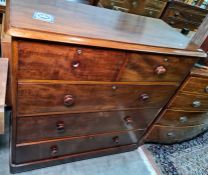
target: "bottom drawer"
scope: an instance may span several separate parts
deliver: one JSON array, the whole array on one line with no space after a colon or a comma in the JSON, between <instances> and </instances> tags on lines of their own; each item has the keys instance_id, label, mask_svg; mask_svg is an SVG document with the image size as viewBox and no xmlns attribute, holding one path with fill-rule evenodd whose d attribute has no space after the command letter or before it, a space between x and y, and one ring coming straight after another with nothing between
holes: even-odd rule
<instances>
[{"instance_id":1,"label":"bottom drawer","mask_svg":"<svg viewBox=\"0 0 208 175\"><path fill-rule=\"evenodd\" d=\"M128 145L136 143L137 144L140 138L144 132L144 130L135 130L137 131L133 131L118 133L101 135L97 135L85 137L79 137L71 139L62 140L60 139L55 141L45 142L47 141L41 142L34 142L34 144L21 144L17 145L16 150L15 159L13 162L17 164L21 163L25 163L34 161L47 159L56 158L63 156L82 153L85 152L104 149L109 148L121 146Z\"/></svg>"},{"instance_id":2,"label":"bottom drawer","mask_svg":"<svg viewBox=\"0 0 208 175\"><path fill-rule=\"evenodd\" d=\"M156 125L151 129L145 137L145 142L149 142L164 143L172 143L181 142L186 140L191 139L201 133L207 130L208 128L208 124L202 124L204 125L199 125L187 127L172 127Z\"/></svg>"}]
</instances>

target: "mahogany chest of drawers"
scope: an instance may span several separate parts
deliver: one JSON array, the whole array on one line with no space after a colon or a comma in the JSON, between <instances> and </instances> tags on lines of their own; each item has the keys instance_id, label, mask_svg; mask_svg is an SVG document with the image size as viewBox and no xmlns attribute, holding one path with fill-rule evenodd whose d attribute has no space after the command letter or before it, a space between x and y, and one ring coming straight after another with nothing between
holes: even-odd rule
<instances>
[{"instance_id":1,"label":"mahogany chest of drawers","mask_svg":"<svg viewBox=\"0 0 208 175\"><path fill-rule=\"evenodd\" d=\"M207 130L208 130L208 99L207 101L208 95L208 71L198 68L193 68L190 74L180 88L175 96L171 100L167 108L162 111L161 114L146 135L144 139L148 142L171 143L179 142L187 140L192 138Z\"/></svg>"},{"instance_id":2,"label":"mahogany chest of drawers","mask_svg":"<svg viewBox=\"0 0 208 175\"><path fill-rule=\"evenodd\" d=\"M169 1L166 8L161 17L161 19L162 19L173 27L183 29L183 28L187 28L190 30L194 30L198 28L208 13L208 10L199 8L199 7L192 6L188 4L182 2L178 0L172 0L170 1Z\"/></svg>"},{"instance_id":3,"label":"mahogany chest of drawers","mask_svg":"<svg viewBox=\"0 0 208 175\"><path fill-rule=\"evenodd\" d=\"M7 10L7 26L8 32L12 37L12 57L10 61L12 92L12 111L11 158L11 172L19 172L47 166L62 163L132 150L137 148L143 135L161 110L169 101L188 74L194 63L201 57L206 57L205 53L199 51L195 45L160 20L122 13L90 6L54 0L47 1L19 0L11 0ZM154 31L150 30L154 27Z\"/></svg>"},{"instance_id":4,"label":"mahogany chest of drawers","mask_svg":"<svg viewBox=\"0 0 208 175\"><path fill-rule=\"evenodd\" d=\"M98 5L103 7L115 10L129 13L146 16L157 18L161 18L160 17L162 14L164 9L165 9L167 2L167 0L99 0L98 3Z\"/></svg>"}]
</instances>

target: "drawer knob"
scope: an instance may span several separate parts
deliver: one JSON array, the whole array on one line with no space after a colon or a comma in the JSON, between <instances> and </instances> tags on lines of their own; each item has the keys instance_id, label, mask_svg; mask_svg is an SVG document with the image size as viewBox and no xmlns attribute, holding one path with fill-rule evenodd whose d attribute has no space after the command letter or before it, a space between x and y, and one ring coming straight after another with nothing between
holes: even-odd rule
<instances>
[{"instance_id":1,"label":"drawer knob","mask_svg":"<svg viewBox=\"0 0 208 175\"><path fill-rule=\"evenodd\" d=\"M73 69L74 68L78 68L80 66L80 62L78 61L73 61L72 64Z\"/></svg>"},{"instance_id":2,"label":"drawer knob","mask_svg":"<svg viewBox=\"0 0 208 175\"><path fill-rule=\"evenodd\" d=\"M140 96L141 100L145 101L149 99L149 95L145 94L143 94Z\"/></svg>"},{"instance_id":3,"label":"drawer knob","mask_svg":"<svg viewBox=\"0 0 208 175\"><path fill-rule=\"evenodd\" d=\"M64 98L64 105L67 106L72 106L73 105L75 101L72 95L66 95Z\"/></svg>"},{"instance_id":4,"label":"drawer knob","mask_svg":"<svg viewBox=\"0 0 208 175\"><path fill-rule=\"evenodd\" d=\"M175 17L178 17L180 14L180 12L176 11L175 12Z\"/></svg>"},{"instance_id":5,"label":"drawer knob","mask_svg":"<svg viewBox=\"0 0 208 175\"><path fill-rule=\"evenodd\" d=\"M63 121L58 121L56 124L56 128L58 132L64 132L65 128L64 123Z\"/></svg>"},{"instance_id":6,"label":"drawer knob","mask_svg":"<svg viewBox=\"0 0 208 175\"><path fill-rule=\"evenodd\" d=\"M201 106L201 102L197 100L195 101L193 101L192 106L195 108L197 108Z\"/></svg>"},{"instance_id":7,"label":"drawer knob","mask_svg":"<svg viewBox=\"0 0 208 175\"><path fill-rule=\"evenodd\" d=\"M113 142L117 144L119 143L119 137L117 136L113 138Z\"/></svg>"},{"instance_id":8,"label":"drawer knob","mask_svg":"<svg viewBox=\"0 0 208 175\"><path fill-rule=\"evenodd\" d=\"M204 90L205 90L206 93L208 93L208 86L206 86Z\"/></svg>"},{"instance_id":9,"label":"drawer knob","mask_svg":"<svg viewBox=\"0 0 208 175\"><path fill-rule=\"evenodd\" d=\"M81 49L77 49L77 53L79 56L82 52L82 50Z\"/></svg>"},{"instance_id":10,"label":"drawer knob","mask_svg":"<svg viewBox=\"0 0 208 175\"><path fill-rule=\"evenodd\" d=\"M169 137L174 137L176 135L172 132L168 132L167 135Z\"/></svg>"},{"instance_id":11,"label":"drawer knob","mask_svg":"<svg viewBox=\"0 0 208 175\"><path fill-rule=\"evenodd\" d=\"M132 117L128 116L127 115L124 119L127 125L128 124L129 125L133 123L133 121Z\"/></svg>"},{"instance_id":12,"label":"drawer knob","mask_svg":"<svg viewBox=\"0 0 208 175\"><path fill-rule=\"evenodd\" d=\"M181 116L179 120L181 124L182 123L186 123L188 120L189 119L185 116Z\"/></svg>"},{"instance_id":13,"label":"drawer knob","mask_svg":"<svg viewBox=\"0 0 208 175\"><path fill-rule=\"evenodd\" d=\"M58 147L56 145L52 145L54 146L51 146L50 151L51 149L51 154L52 156L56 156L58 152Z\"/></svg>"},{"instance_id":14,"label":"drawer knob","mask_svg":"<svg viewBox=\"0 0 208 175\"><path fill-rule=\"evenodd\" d=\"M167 71L165 67L163 66L158 66L155 70L155 73L156 71L157 75L161 75L166 73Z\"/></svg>"}]
</instances>

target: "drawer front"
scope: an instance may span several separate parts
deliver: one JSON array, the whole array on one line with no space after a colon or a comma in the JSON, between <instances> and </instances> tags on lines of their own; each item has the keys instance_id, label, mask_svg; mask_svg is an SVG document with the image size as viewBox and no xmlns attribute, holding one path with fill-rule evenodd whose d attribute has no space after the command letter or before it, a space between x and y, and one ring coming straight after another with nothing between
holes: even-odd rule
<instances>
[{"instance_id":1,"label":"drawer front","mask_svg":"<svg viewBox=\"0 0 208 175\"><path fill-rule=\"evenodd\" d=\"M166 18L161 18L170 25L175 28L181 28L179 29L188 28L190 30L194 30L198 28L200 25L200 23L193 23L188 20L178 20L177 18L173 17L166 17L168 18L164 17Z\"/></svg>"},{"instance_id":2,"label":"drawer front","mask_svg":"<svg viewBox=\"0 0 208 175\"><path fill-rule=\"evenodd\" d=\"M159 120L156 123L160 125L173 126L190 126L204 124L208 123L208 112L189 112L179 111L171 110L167 110L160 116Z\"/></svg>"},{"instance_id":3,"label":"drawer front","mask_svg":"<svg viewBox=\"0 0 208 175\"><path fill-rule=\"evenodd\" d=\"M18 75L19 79L37 79L60 80L58 79L67 80L85 80L108 81L114 81L117 77L121 68L125 61L126 57L125 52L114 51L106 49L100 49L77 47L68 45L54 44L24 41L18 41L18 55L19 59L18 70Z\"/></svg>"},{"instance_id":4,"label":"drawer front","mask_svg":"<svg viewBox=\"0 0 208 175\"><path fill-rule=\"evenodd\" d=\"M99 150L102 149L115 147L127 145L135 143L139 143L138 142L144 131L140 130L138 131L132 131L121 133L108 134L85 137L73 138L75 139L60 140L48 142L42 142L29 145L17 145L16 152L16 158L15 163L24 163L39 160L49 159L53 158L57 158L63 156L76 154L83 153L89 151Z\"/></svg>"},{"instance_id":5,"label":"drawer front","mask_svg":"<svg viewBox=\"0 0 208 175\"><path fill-rule=\"evenodd\" d=\"M208 95L208 78L202 78L194 77L190 77L186 82L181 89L181 91L183 91L193 93L200 93L198 94Z\"/></svg>"},{"instance_id":6,"label":"drawer front","mask_svg":"<svg viewBox=\"0 0 208 175\"><path fill-rule=\"evenodd\" d=\"M29 83L19 83L18 88L18 115L22 115L33 114L38 115L38 113L63 112L89 112L101 110L109 110L114 109L119 110L133 108L160 108L166 104L169 99L175 91L177 87L176 85L135 85L103 84L53 84L41 83L37 84Z\"/></svg>"},{"instance_id":7,"label":"drawer front","mask_svg":"<svg viewBox=\"0 0 208 175\"><path fill-rule=\"evenodd\" d=\"M193 111L208 111L208 96L196 95L183 93L179 93L173 100L170 105L169 107L172 109L184 110Z\"/></svg>"},{"instance_id":8,"label":"drawer front","mask_svg":"<svg viewBox=\"0 0 208 175\"><path fill-rule=\"evenodd\" d=\"M120 76L121 81L169 81L167 82L174 81L176 82L184 80L185 77L189 72L193 65L193 64L198 60L189 58L181 57L168 56L146 54L141 54L133 53L135 54L130 54L130 58L127 63L125 68L121 74L121 78Z\"/></svg>"},{"instance_id":9,"label":"drawer front","mask_svg":"<svg viewBox=\"0 0 208 175\"><path fill-rule=\"evenodd\" d=\"M146 129L151 123L155 118L160 110L158 109L152 109L150 110L139 110L117 111L108 112L88 113L72 114L44 116L30 117L17 118L17 143L20 143L52 139L66 137L80 136L94 134L106 133L122 131L129 130L142 129Z\"/></svg>"},{"instance_id":10,"label":"drawer front","mask_svg":"<svg viewBox=\"0 0 208 175\"><path fill-rule=\"evenodd\" d=\"M205 17L206 15L206 14L201 13L197 11L184 9L180 10L182 9L171 8L167 10L166 13L166 17L173 17L179 20L185 20L195 23L201 23Z\"/></svg>"},{"instance_id":11,"label":"drawer front","mask_svg":"<svg viewBox=\"0 0 208 175\"><path fill-rule=\"evenodd\" d=\"M150 142L165 143L174 143L184 141L192 138L202 133L208 129L208 124L203 124L205 125L200 125L184 127L173 127L156 125L150 130L146 137L146 142Z\"/></svg>"}]
</instances>

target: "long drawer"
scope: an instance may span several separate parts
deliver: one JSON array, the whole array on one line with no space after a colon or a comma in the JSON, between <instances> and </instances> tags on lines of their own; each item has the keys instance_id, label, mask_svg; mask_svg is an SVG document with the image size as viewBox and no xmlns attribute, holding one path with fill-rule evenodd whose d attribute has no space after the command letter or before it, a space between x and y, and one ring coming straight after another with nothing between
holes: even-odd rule
<instances>
[{"instance_id":1,"label":"long drawer","mask_svg":"<svg viewBox=\"0 0 208 175\"><path fill-rule=\"evenodd\" d=\"M201 95L189 94L180 92L176 97L175 97L169 106L169 108L174 109L182 110L195 111L208 111L208 96Z\"/></svg>"},{"instance_id":2,"label":"long drawer","mask_svg":"<svg viewBox=\"0 0 208 175\"><path fill-rule=\"evenodd\" d=\"M169 99L174 93L177 87L176 85L141 85L107 84L78 84L78 82L75 84L65 82L61 83L18 83L18 93L17 97L18 101L18 115L31 115L29 114L40 115L37 113L64 112L89 112L101 110L122 110L131 108L160 108L166 104Z\"/></svg>"},{"instance_id":3,"label":"long drawer","mask_svg":"<svg viewBox=\"0 0 208 175\"><path fill-rule=\"evenodd\" d=\"M47 116L25 117L21 117L17 118L17 143L20 143L52 139L66 137L70 137L102 133L106 133L137 129L146 129L151 123L155 118L160 110L158 109L150 109L152 110L146 109L148 110L139 110L117 111L106 112L88 113L71 114L53 115Z\"/></svg>"},{"instance_id":4,"label":"long drawer","mask_svg":"<svg viewBox=\"0 0 208 175\"><path fill-rule=\"evenodd\" d=\"M180 91L192 93L197 93L201 94L208 95L208 80L207 78L191 77L184 83L184 84L180 89Z\"/></svg>"},{"instance_id":5,"label":"long drawer","mask_svg":"<svg viewBox=\"0 0 208 175\"><path fill-rule=\"evenodd\" d=\"M182 81L189 72L190 69L196 61L196 59L188 58L182 58L173 56L163 55L144 54L112 50L110 49L102 49L87 47L79 47L71 45L52 44L46 43L40 43L32 41L18 41L18 56L19 60L18 65L18 79L57 80L84 81L123 81L127 82L146 81L176 81L174 82Z\"/></svg>"},{"instance_id":6,"label":"long drawer","mask_svg":"<svg viewBox=\"0 0 208 175\"><path fill-rule=\"evenodd\" d=\"M15 163L20 164L18 163L23 163L40 160L55 158L63 156L77 154L89 151L100 150L102 149L115 147L132 144L134 143L138 143L138 142L144 131L143 130L139 130L137 131L130 131L121 133L109 134L92 136L84 137L80 137L71 139L63 140L59 140L47 142L41 142L28 145L17 145L16 152Z\"/></svg>"},{"instance_id":7,"label":"long drawer","mask_svg":"<svg viewBox=\"0 0 208 175\"><path fill-rule=\"evenodd\" d=\"M204 124L208 123L208 112L195 112L181 111L171 110L167 109L169 110L165 110L156 123L156 124L170 126L192 126L197 125Z\"/></svg>"},{"instance_id":8,"label":"long drawer","mask_svg":"<svg viewBox=\"0 0 208 175\"><path fill-rule=\"evenodd\" d=\"M174 143L184 141L190 139L191 139L201 133L202 133L208 129L208 124L202 124L204 125L199 125L183 127L174 127L168 126L154 125L150 132L147 134L146 138L146 142L150 142L165 143Z\"/></svg>"}]
</instances>

